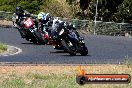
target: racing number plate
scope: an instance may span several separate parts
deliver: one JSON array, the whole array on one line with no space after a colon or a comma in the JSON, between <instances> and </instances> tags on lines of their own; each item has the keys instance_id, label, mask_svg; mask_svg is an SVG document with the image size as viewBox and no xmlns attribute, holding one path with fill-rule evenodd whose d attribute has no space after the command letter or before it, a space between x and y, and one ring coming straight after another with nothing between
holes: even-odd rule
<instances>
[{"instance_id":1,"label":"racing number plate","mask_svg":"<svg viewBox=\"0 0 132 88\"><path fill-rule=\"evenodd\" d=\"M32 26L33 24L34 26L34 23L31 18L28 18L28 19L24 21L25 26L28 28Z\"/></svg>"}]
</instances>

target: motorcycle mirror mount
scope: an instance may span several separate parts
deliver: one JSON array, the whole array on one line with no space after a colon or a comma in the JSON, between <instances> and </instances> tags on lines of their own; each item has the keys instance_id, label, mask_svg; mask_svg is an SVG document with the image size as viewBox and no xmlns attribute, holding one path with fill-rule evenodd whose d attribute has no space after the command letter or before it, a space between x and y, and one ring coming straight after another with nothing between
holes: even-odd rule
<instances>
[{"instance_id":1,"label":"motorcycle mirror mount","mask_svg":"<svg viewBox=\"0 0 132 88\"><path fill-rule=\"evenodd\" d=\"M79 37L80 40L84 40L84 37Z\"/></svg>"}]
</instances>

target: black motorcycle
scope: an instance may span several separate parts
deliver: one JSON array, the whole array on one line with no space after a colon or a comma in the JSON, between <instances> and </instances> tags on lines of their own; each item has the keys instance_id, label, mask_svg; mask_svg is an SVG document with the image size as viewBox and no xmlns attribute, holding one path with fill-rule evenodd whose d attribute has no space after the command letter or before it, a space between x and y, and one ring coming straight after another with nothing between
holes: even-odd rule
<instances>
[{"instance_id":1,"label":"black motorcycle","mask_svg":"<svg viewBox=\"0 0 132 88\"><path fill-rule=\"evenodd\" d=\"M66 24L65 26L63 25L58 23L59 26L56 32L55 30L54 32L53 35L54 33L53 40L57 43L59 43L57 44L61 47L63 47L63 49L69 53L69 54L73 56L77 54L75 53L79 53L83 56L86 56L88 54L88 50L83 40L85 39L81 37L80 36L78 32L75 28L67 26Z\"/></svg>"}]
</instances>

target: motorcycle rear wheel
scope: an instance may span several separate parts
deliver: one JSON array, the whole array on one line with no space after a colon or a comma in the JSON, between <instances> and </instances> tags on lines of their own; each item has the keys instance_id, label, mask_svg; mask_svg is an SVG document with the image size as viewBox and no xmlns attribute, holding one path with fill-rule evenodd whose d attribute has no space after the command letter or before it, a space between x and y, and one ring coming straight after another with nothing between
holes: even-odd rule
<instances>
[{"instance_id":1,"label":"motorcycle rear wheel","mask_svg":"<svg viewBox=\"0 0 132 88\"><path fill-rule=\"evenodd\" d=\"M36 31L35 34L35 36L39 44L45 45L45 40L42 38L41 33L40 33Z\"/></svg>"},{"instance_id":2,"label":"motorcycle rear wheel","mask_svg":"<svg viewBox=\"0 0 132 88\"><path fill-rule=\"evenodd\" d=\"M34 34L29 31L27 31L27 36L30 40L29 41L34 43L32 44L37 44L38 43L36 37L35 38Z\"/></svg>"}]
</instances>

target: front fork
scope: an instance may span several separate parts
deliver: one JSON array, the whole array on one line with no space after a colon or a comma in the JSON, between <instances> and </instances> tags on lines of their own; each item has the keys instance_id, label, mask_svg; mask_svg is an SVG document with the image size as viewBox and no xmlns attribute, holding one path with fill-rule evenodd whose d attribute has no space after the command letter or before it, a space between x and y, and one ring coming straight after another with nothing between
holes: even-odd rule
<instances>
[{"instance_id":1,"label":"front fork","mask_svg":"<svg viewBox=\"0 0 132 88\"><path fill-rule=\"evenodd\" d=\"M24 29L20 28L18 28L18 30L22 38L25 38L26 37Z\"/></svg>"},{"instance_id":2,"label":"front fork","mask_svg":"<svg viewBox=\"0 0 132 88\"><path fill-rule=\"evenodd\" d=\"M77 50L78 51L83 50L81 49L85 46L85 42L83 40L79 40Z\"/></svg>"}]
</instances>

